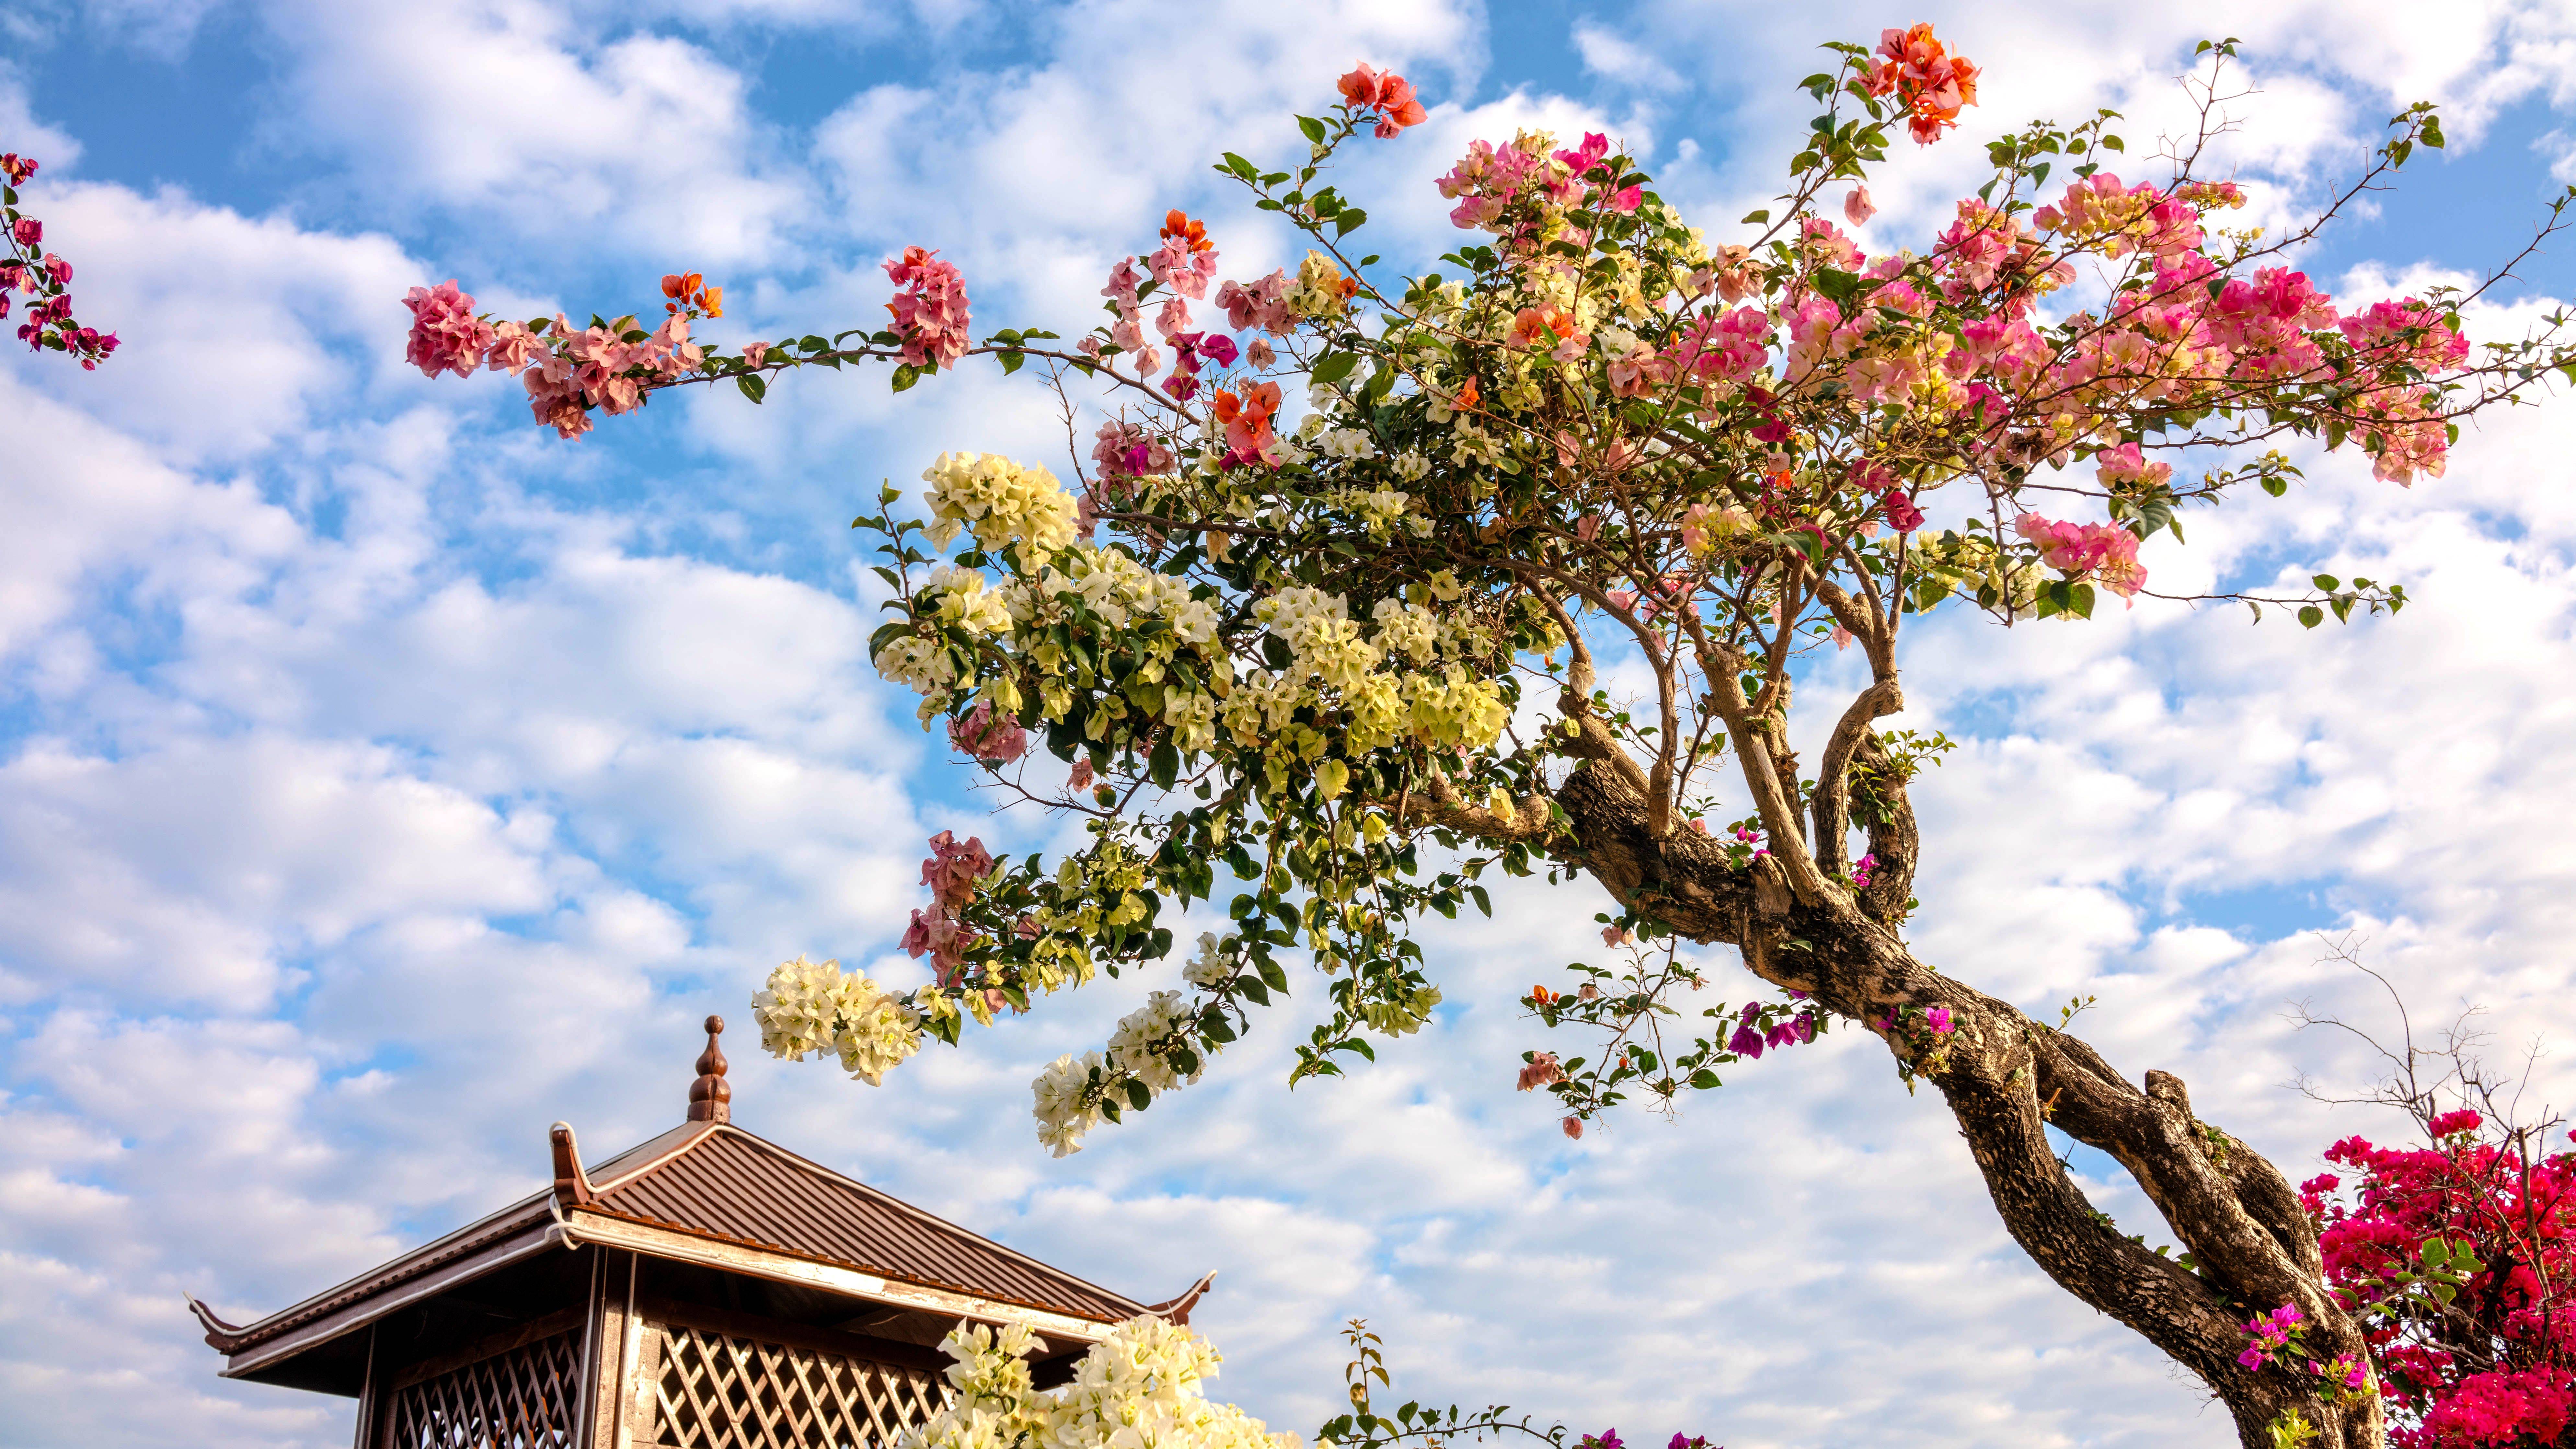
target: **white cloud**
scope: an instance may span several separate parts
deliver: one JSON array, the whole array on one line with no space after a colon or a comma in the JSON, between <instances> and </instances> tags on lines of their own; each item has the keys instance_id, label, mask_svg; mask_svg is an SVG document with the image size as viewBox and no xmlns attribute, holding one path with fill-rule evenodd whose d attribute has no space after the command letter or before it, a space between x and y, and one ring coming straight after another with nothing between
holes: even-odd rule
<instances>
[{"instance_id":1,"label":"white cloud","mask_svg":"<svg viewBox=\"0 0 2576 1449\"><path fill-rule=\"evenodd\" d=\"M1577 21L1572 36L1586 70L1607 79L1648 91L1670 91L1683 85L1682 78L1645 46L1622 37L1591 19Z\"/></svg>"}]
</instances>

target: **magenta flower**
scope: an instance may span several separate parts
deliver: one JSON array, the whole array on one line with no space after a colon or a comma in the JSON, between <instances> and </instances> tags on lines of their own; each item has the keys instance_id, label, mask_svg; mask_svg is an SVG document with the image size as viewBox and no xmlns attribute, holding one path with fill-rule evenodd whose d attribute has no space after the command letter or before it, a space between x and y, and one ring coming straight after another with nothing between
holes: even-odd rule
<instances>
[{"instance_id":1,"label":"magenta flower","mask_svg":"<svg viewBox=\"0 0 2576 1449\"><path fill-rule=\"evenodd\" d=\"M1927 1024L1932 1032L1945 1035L1953 1030L1952 1015L1948 1008L1936 1006L1927 1010L1926 1015Z\"/></svg>"}]
</instances>

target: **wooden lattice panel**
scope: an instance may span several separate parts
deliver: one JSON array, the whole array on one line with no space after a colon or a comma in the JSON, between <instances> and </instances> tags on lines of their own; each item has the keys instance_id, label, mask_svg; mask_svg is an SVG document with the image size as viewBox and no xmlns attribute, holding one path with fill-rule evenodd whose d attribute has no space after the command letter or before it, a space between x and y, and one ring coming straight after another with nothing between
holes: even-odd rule
<instances>
[{"instance_id":1,"label":"wooden lattice panel","mask_svg":"<svg viewBox=\"0 0 2576 1449\"><path fill-rule=\"evenodd\" d=\"M677 1325L653 1325L656 1353L647 1353L649 1441L660 1449L891 1449L902 1429L925 1422L945 1398L947 1387L929 1372Z\"/></svg>"},{"instance_id":2,"label":"wooden lattice panel","mask_svg":"<svg viewBox=\"0 0 2576 1449\"><path fill-rule=\"evenodd\" d=\"M579 1335L564 1332L521 1345L398 1389L390 1406L390 1449L568 1449L572 1442L580 1372Z\"/></svg>"}]
</instances>

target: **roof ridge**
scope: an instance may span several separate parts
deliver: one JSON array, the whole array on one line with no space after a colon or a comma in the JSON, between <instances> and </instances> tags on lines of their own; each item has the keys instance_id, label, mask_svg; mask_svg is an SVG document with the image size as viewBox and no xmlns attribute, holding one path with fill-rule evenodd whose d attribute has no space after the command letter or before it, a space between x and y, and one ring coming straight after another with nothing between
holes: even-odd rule
<instances>
[{"instance_id":1,"label":"roof ridge","mask_svg":"<svg viewBox=\"0 0 2576 1449\"><path fill-rule=\"evenodd\" d=\"M863 1193L874 1200L916 1220L983 1245L1023 1265L1127 1305L1141 1313L1149 1310L1143 1303L1003 1244L875 1187L729 1123L721 1125L717 1131L738 1134L752 1144L796 1166Z\"/></svg>"},{"instance_id":2,"label":"roof ridge","mask_svg":"<svg viewBox=\"0 0 2576 1449\"><path fill-rule=\"evenodd\" d=\"M677 1160L726 1127L722 1122L692 1120L628 1149L602 1165L615 1164L622 1158L675 1138L671 1145L631 1167L621 1169L615 1177L602 1177L595 1172L589 1174L594 1195L602 1195L627 1185Z\"/></svg>"}]
</instances>

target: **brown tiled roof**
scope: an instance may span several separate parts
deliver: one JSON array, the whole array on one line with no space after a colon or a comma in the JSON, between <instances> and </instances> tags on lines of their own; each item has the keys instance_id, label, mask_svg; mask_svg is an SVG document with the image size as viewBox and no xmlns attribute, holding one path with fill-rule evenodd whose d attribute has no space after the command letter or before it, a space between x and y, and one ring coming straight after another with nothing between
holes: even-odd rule
<instances>
[{"instance_id":1,"label":"brown tiled roof","mask_svg":"<svg viewBox=\"0 0 2576 1449\"><path fill-rule=\"evenodd\" d=\"M615 1181L596 1173L597 1195L585 1209L861 1269L881 1277L1094 1321L1118 1322L1144 1311L1144 1306L1001 1246L727 1124L649 1166Z\"/></svg>"},{"instance_id":2,"label":"brown tiled roof","mask_svg":"<svg viewBox=\"0 0 2576 1449\"><path fill-rule=\"evenodd\" d=\"M1098 1322L1116 1322L1146 1311L1143 1305L1038 1262L727 1124L699 1121L673 1130L588 1169L590 1191L582 1209L862 1270L880 1277ZM320 1294L244 1326L227 1325L191 1297L212 1346L236 1354L549 1223L554 1215L553 1192L528 1197Z\"/></svg>"}]
</instances>

